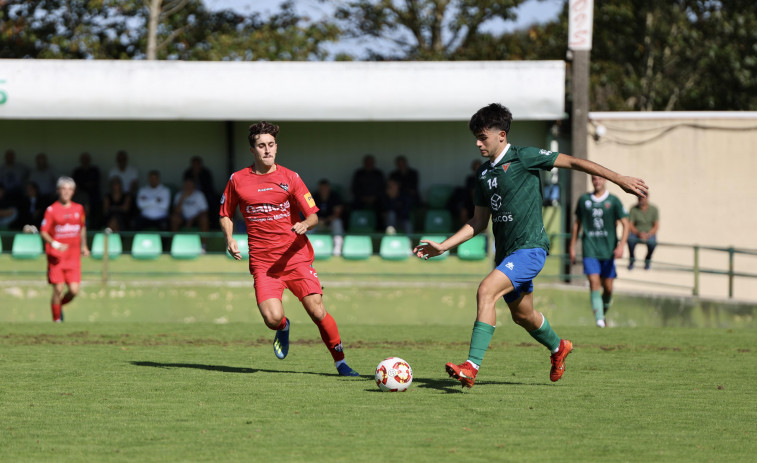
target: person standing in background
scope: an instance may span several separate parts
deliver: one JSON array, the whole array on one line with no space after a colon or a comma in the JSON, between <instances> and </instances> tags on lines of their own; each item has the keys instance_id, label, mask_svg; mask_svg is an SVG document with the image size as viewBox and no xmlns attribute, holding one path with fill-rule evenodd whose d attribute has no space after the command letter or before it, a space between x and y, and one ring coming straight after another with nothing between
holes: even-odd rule
<instances>
[{"instance_id":1,"label":"person standing in background","mask_svg":"<svg viewBox=\"0 0 757 463\"><path fill-rule=\"evenodd\" d=\"M605 178L592 174L593 193L585 193L578 199L575 210L576 219L573 223L569 248L571 263L576 264L576 244L579 233L583 227L582 240L583 270L589 281L591 307L598 327L604 328L606 324L606 314L612 303L613 285L616 275L615 259L622 257L629 233L628 214L619 199L607 190ZM622 227L622 234L619 240L616 229L619 223Z\"/></svg>"},{"instance_id":2,"label":"person standing in background","mask_svg":"<svg viewBox=\"0 0 757 463\"><path fill-rule=\"evenodd\" d=\"M51 302L52 317L54 322L62 322L64 318L62 307L72 301L79 291L81 279L81 255L90 256L86 238L86 219L83 207L72 201L76 186L74 180L69 177L60 177L57 182L58 200L47 208L40 229L40 234L45 244L45 251L48 262L48 281L53 287ZM67 285L68 290L64 295L64 290Z\"/></svg>"}]
</instances>

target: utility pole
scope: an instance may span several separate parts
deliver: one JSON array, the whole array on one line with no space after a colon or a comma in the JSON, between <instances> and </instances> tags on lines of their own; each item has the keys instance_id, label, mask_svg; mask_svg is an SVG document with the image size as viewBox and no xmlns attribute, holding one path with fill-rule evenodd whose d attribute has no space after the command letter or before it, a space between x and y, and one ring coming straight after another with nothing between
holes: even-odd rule
<instances>
[{"instance_id":1,"label":"utility pole","mask_svg":"<svg viewBox=\"0 0 757 463\"><path fill-rule=\"evenodd\" d=\"M572 104L571 123L572 155L577 158L588 159L588 135L587 131L589 107L589 76L590 54L592 42L593 8L593 0L569 0L569 52L572 56L571 74L572 80L571 90L572 94ZM586 180L584 172L571 171L570 188L567 199L566 222L567 230L571 229L573 219L572 212L576 200L585 192ZM570 276L570 263L567 263L565 274ZM568 241L564 248L568 249Z\"/></svg>"}]
</instances>

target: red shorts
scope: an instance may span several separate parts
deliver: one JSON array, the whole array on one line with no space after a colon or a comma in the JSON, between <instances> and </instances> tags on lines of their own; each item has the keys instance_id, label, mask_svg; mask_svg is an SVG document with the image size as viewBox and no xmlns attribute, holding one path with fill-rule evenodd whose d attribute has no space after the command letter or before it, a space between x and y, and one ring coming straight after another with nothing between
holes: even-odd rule
<instances>
[{"instance_id":1,"label":"red shorts","mask_svg":"<svg viewBox=\"0 0 757 463\"><path fill-rule=\"evenodd\" d=\"M50 284L73 283L81 283L81 269L80 265L75 265L63 263L54 265L48 262L48 281Z\"/></svg>"},{"instance_id":2,"label":"red shorts","mask_svg":"<svg viewBox=\"0 0 757 463\"><path fill-rule=\"evenodd\" d=\"M304 263L288 271L275 273L268 271L253 272L255 290L257 303L273 298L281 300L283 295L284 288L287 288L300 300L311 294L322 294L322 288L315 269L307 263Z\"/></svg>"}]
</instances>

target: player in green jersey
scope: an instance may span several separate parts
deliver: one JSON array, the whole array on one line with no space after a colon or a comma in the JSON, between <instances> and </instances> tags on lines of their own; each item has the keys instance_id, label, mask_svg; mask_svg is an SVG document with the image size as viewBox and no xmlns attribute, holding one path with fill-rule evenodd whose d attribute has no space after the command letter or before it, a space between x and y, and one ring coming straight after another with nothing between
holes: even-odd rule
<instances>
[{"instance_id":1,"label":"player in green jersey","mask_svg":"<svg viewBox=\"0 0 757 463\"><path fill-rule=\"evenodd\" d=\"M573 224L569 252L571 263L576 264L576 244L579 231L583 228L582 238L583 270L589 281L591 306L598 327L605 328L605 316L610 307L612 300L613 283L616 276L615 259L621 257L629 235L629 227L628 214L618 198L610 193L606 188L606 180L602 177L593 174L591 181L594 189L592 193L585 193L578 199L575 211L576 219ZM616 231L618 223L622 226L622 234L619 241Z\"/></svg>"},{"instance_id":2,"label":"player in green jersey","mask_svg":"<svg viewBox=\"0 0 757 463\"><path fill-rule=\"evenodd\" d=\"M559 381L564 371L565 359L572 349L572 343L557 336L542 313L533 309L533 279L543 267L549 248L549 242L542 221L542 197L539 169L549 170L555 167L573 169L608 179L629 193L644 197L648 189L643 180L620 175L593 162L546 150L511 146L507 140L512 119L510 111L500 104L494 103L481 109L472 116L469 125L482 156L489 159L477 170L473 217L454 234L441 243L423 239L413 252L420 258L427 259L441 254L487 229L491 216L496 248L495 262L496 268L481 281L477 294L477 314L471 339L468 360L462 364L446 363L447 373L467 387L472 387L495 328L496 322L495 303L504 296L514 322L526 329L531 336L552 351L550 380Z\"/></svg>"}]
</instances>

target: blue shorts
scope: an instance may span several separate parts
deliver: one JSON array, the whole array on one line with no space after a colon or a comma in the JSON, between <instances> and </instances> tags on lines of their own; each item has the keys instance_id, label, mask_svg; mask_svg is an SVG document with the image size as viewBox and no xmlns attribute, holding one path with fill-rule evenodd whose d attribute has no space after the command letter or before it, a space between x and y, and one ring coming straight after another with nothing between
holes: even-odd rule
<instances>
[{"instance_id":1,"label":"blue shorts","mask_svg":"<svg viewBox=\"0 0 757 463\"><path fill-rule=\"evenodd\" d=\"M601 260L591 257L583 257L583 271L585 275L599 274L600 278L616 278L617 276L614 259Z\"/></svg>"},{"instance_id":2,"label":"blue shorts","mask_svg":"<svg viewBox=\"0 0 757 463\"><path fill-rule=\"evenodd\" d=\"M547 253L543 248L532 248L530 249L520 249L505 257L502 261L496 268L508 277L514 286L514 290L504 295L504 300L508 303L515 301L524 294L533 292L533 280L540 272L545 264Z\"/></svg>"}]
</instances>

